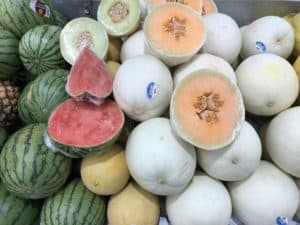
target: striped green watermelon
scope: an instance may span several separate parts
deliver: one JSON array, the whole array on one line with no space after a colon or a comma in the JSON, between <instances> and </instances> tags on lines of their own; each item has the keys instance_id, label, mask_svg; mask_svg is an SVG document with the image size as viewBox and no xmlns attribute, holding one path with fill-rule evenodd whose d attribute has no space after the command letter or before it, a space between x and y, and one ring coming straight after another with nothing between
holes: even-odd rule
<instances>
[{"instance_id":1,"label":"striped green watermelon","mask_svg":"<svg viewBox=\"0 0 300 225\"><path fill-rule=\"evenodd\" d=\"M55 16L53 12L53 8L50 0L0 0L0 23L8 30L15 34L19 39L30 29L35 27L39 25L48 24L55 24Z\"/></svg>"},{"instance_id":2,"label":"striped green watermelon","mask_svg":"<svg viewBox=\"0 0 300 225\"><path fill-rule=\"evenodd\" d=\"M105 219L106 203L102 197L95 194L90 191L85 187L80 179L74 179L68 186L46 200L43 206L41 214L40 223L42 225L102 225Z\"/></svg>"},{"instance_id":3,"label":"striped green watermelon","mask_svg":"<svg viewBox=\"0 0 300 225\"><path fill-rule=\"evenodd\" d=\"M5 189L2 183L0 183L0 225L33 225L37 224L35 223L39 218L40 212L42 205L40 201L28 200L22 199L15 196Z\"/></svg>"},{"instance_id":4,"label":"striped green watermelon","mask_svg":"<svg viewBox=\"0 0 300 225\"><path fill-rule=\"evenodd\" d=\"M60 154L55 154L44 145L43 136L46 128L46 124L31 124L19 130L10 136L3 148L0 155L0 177L5 187L14 194L19 197L29 199L38 199L48 197L60 189L67 179L71 170L71 166L72 160Z\"/></svg>"},{"instance_id":5,"label":"striped green watermelon","mask_svg":"<svg viewBox=\"0 0 300 225\"><path fill-rule=\"evenodd\" d=\"M0 152L1 150L1 149L3 146L8 137L8 134L5 128L4 127L0 127Z\"/></svg>"},{"instance_id":6,"label":"striped green watermelon","mask_svg":"<svg viewBox=\"0 0 300 225\"><path fill-rule=\"evenodd\" d=\"M62 28L68 23L68 19L57 10L54 9L54 13L55 17L54 16L55 22L55 24L60 27Z\"/></svg>"},{"instance_id":7,"label":"striped green watermelon","mask_svg":"<svg viewBox=\"0 0 300 225\"><path fill-rule=\"evenodd\" d=\"M57 106L68 98L68 96L65 90L65 82L67 78L69 71L61 69L56 70L51 70L37 77L34 81L29 83L24 89L21 94L18 101L18 109L19 115L21 119L25 124L36 123L47 123L49 117L52 112Z\"/></svg>"},{"instance_id":8,"label":"striped green watermelon","mask_svg":"<svg viewBox=\"0 0 300 225\"><path fill-rule=\"evenodd\" d=\"M67 65L62 56L60 50L59 39L61 31L60 27L53 25L41 25L29 30L22 38L19 45L19 52L21 60L28 71L37 76L49 70L63 68Z\"/></svg>"},{"instance_id":9,"label":"striped green watermelon","mask_svg":"<svg viewBox=\"0 0 300 225\"><path fill-rule=\"evenodd\" d=\"M18 49L19 45L19 41L16 36L12 33L4 29L0 29L0 80L9 79L21 68L22 64L19 58L19 54ZM0 12L0 14L0 19L2 16Z\"/></svg>"}]
</instances>

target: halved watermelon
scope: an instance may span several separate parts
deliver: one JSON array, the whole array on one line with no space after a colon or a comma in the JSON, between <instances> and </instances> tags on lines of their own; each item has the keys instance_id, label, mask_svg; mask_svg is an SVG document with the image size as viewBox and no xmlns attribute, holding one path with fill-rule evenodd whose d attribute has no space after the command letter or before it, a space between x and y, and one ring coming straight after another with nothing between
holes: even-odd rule
<instances>
[{"instance_id":1,"label":"halved watermelon","mask_svg":"<svg viewBox=\"0 0 300 225\"><path fill-rule=\"evenodd\" d=\"M111 94L113 81L111 76L106 68L104 61L99 58L93 51L86 47L81 52L78 58L72 68L67 81L66 88L67 93L72 97L78 100L87 100L97 105L101 104L105 98Z\"/></svg>"},{"instance_id":2,"label":"halved watermelon","mask_svg":"<svg viewBox=\"0 0 300 225\"><path fill-rule=\"evenodd\" d=\"M125 117L123 112L115 102L109 99L105 100L102 104L98 106L89 102L81 101L77 101L73 99L68 99L56 108L49 118L48 125L47 134L50 138L45 138L47 146L50 146L52 150L59 151L67 156L76 158L77 157L83 157L88 154L94 152L100 152L108 146L116 141L122 129L125 122Z\"/></svg>"}]
</instances>

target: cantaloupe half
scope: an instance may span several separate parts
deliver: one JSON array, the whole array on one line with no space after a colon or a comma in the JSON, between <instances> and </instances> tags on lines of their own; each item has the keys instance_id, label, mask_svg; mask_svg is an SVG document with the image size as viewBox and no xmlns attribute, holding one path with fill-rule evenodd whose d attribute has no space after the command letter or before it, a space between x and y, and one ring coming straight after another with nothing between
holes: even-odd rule
<instances>
[{"instance_id":1,"label":"cantaloupe half","mask_svg":"<svg viewBox=\"0 0 300 225\"><path fill-rule=\"evenodd\" d=\"M201 149L208 150L215 150L226 146L233 142L239 133L243 122L245 119L245 110L241 94L237 86L231 80L215 71L211 70L198 70L185 78L177 85L173 92L170 104L170 118L172 127L178 135L186 141Z\"/></svg>"},{"instance_id":2,"label":"cantaloupe half","mask_svg":"<svg viewBox=\"0 0 300 225\"><path fill-rule=\"evenodd\" d=\"M202 15L205 15L213 13L217 13L218 11L218 10L217 6L213 0L203 0Z\"/></svg>"},{"instance_id":3,"label":"cantaloupe half","mask_svg":"<svg viewBox=\"0 0 300 225\"><path fill-rule=\"evenodd\" d=\"M162 4L154 8L148 14L145 20L144 27L145 37L145 41L150 53L161 59L163 61L168 65L173 66L183 63L187 61L200 50L206 38L206 29L203 21L201 15L189 7L182 4L174 3L169 3L167 4Z\"/></svg>"},{"instance_id":4,"label":"cantaloupe half","mask_svg":"<svg viewBox=\"0 0 300 225\"><path fill-rule=\"evenodd\" d=\"M201 14L202 12L203 4L203 0L148 0L148 10L150 10L154 7L160 4L172 2L177 3L183 4L188 6L195 10Z\"/></svg>"}]
</instances>

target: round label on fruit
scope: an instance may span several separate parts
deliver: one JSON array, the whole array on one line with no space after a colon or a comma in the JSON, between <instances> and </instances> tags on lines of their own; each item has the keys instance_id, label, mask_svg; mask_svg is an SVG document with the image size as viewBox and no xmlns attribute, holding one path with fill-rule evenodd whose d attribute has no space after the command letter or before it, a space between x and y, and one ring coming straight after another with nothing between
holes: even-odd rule
<instances>
[{"instance_id":1,"label":"round label on fruit","mask_svg":"<svg viewBox=\"0 0 300 225\"><path fill-rule=\"evenodd\" d=\"M154 83L156 82L150 82L147 87L147 91L146 92L147 96L149 99L153 99L158 93L158 89L156 84Z\"/></svg>"},{"instance_id":2,"label":"round label on fruit","mask_svg":"<svg viewBox=\"0 0 300 225\"><path fill-rule=\"evenodd\" d=\"M259 41L257 41L256 44L256 49L260 52L266 52L266 46L263 42Z\"/></svg>"},{"instance_id":3,"label":"round label on fruit","mask_svg":"<svg viewBox=\"0 0 300 225\"><path fill-rule=\"evenodd\" d=\"M278 216L276 219L276 224L279 225L288 225L289 223L288 218L283 216Z\"/></svg>"}]
</instances>

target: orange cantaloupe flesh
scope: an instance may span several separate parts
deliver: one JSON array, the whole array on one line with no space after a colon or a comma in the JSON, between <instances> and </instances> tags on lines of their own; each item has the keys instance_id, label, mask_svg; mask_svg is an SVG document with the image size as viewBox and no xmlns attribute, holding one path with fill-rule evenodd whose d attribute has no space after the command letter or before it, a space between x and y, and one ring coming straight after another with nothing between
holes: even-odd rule
<instances>
[{"instance_id":1,"label":"orange cantaloupe flesh","mask_svg":"<svg viewBox=\"0 0 300 225\"><path fill-rule=\"evenodd\" d=\"M218 11L218 9L214 1L212 0L203 0L202 13L202 15L206 15L212 13L217 13Z\"/></svg>"},{"instance_id":2,"label":"orange cantaloupe flesh","mask_svg":"<svg viewBox=\"0 0 300 225\"><path fill-rule=\"evenodd\" d=\"M169 54L180 55L184 55L194 51L196 49L203 43L206 37L205 26L202 20L200 14L198 17L197 13L191 13L190 7L183 6L179 4L165 4L161 7L158 7L149 14L148 22L145 28L148 35L149 39L157 49L158 49ZM178 37L178 39L174 37L174 33L166 31L166 24L173 18L177 18L181 21L185 21L183 23L185 28L184 35Z\"/></svg>"},{"instance_id":3,"label":"orange cantaloupe flesh","mask_svg":"<svg viewBox=\"0 0 300 225\"><path fill-rule=\"evenodd\" d=\"M191 75L186 79L181 82L173 96L174 102L174 106L177 120L180 121L181 129L193 140L201 145L210 146L214 146L224 142L232 137L233 132L236 128L240 117L239 104L239 99L237 98L236 91L230 83L226 79L219 75L214 75L202 72L198 77L196 73ZM223 103L223 104L217 113L218 119L217 123L209 123L204 119L200 119L196 113L197 111L193 105L197 102L196 98L205 94L206 93L220 94L220 99Z\"/></svg>"},{"instance_id":4,"label":"orange cantaloupe flesh","mask_svg":"<svg viewBox=\"0 0 300 225\"><path fill-rule=\"evenodd\" d=\"M189 6L200 13L202 13L203 4L203 0L190 0L176 1L160 0L148 0L148 3L150 7L154 7L159 4L170 2L174 2L183 4Z\"/></svg>"}]
</instances>

